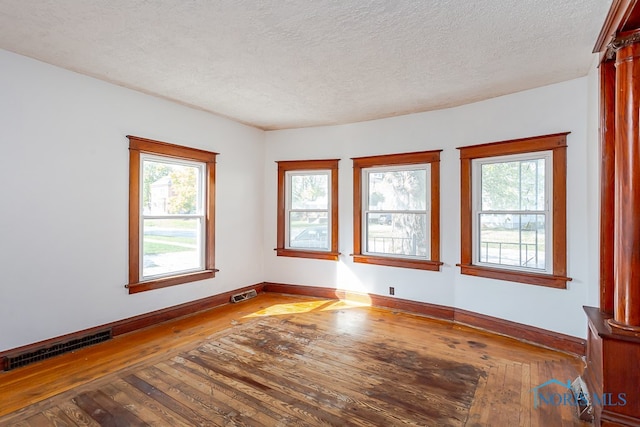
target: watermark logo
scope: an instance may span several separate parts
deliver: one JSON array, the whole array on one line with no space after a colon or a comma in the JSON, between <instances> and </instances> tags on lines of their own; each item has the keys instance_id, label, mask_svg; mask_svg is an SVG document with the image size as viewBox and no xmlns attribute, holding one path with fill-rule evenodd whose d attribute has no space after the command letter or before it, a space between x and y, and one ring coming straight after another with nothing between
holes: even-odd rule
<instances>
[{"instance_id":1,"label":"watermark logo","mask_svg":"<svg viewBox=\"0 0 640 427\"><path fill-rule=\"evenodd\" d=\"M587 394L579 389L577 390L572 387L571 379L565 382L555 379L551 379L531 389L531 391L534 395L534 408L538 408L542 405L561 406L573 406L584 407L590 405L606 407L617 406L625 406L627 403L627 397L626 393L619 393ZM548 387L555 384L566 390L562 392L557 392L558 387Z\"/></svg>"}]
</instances>

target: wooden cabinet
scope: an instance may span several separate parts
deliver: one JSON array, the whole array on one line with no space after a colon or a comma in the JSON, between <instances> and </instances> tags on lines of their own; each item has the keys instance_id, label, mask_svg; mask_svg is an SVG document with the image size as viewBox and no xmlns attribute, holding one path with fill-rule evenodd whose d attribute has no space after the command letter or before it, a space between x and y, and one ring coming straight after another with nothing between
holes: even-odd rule
<instances>
[{"instance_id":1,"label":"wooden cabinet","mask_svg":"<svg viewBox=\"0 0 640 427\"><path fill-rule=\"evenodd\" d=\"M636 337L612 332L608 322L612 315L603 314L598 308L590 307L584 307L589 321L587 348L587 365L584 376L591 398L590 400L594 410L595 424L610 427L617 426L640 426L640 369L638 365L640 361L640 337Z\"/></svg>"}]
</instances>

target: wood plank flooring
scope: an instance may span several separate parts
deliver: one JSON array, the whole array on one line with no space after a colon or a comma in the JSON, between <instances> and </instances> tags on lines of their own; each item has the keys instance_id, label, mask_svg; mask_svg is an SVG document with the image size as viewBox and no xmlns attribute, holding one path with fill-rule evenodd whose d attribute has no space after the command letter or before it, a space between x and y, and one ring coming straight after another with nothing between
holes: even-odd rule
<instances>
[{"instance_id":1,"label":"wood plank flooring","mask_svg":"<svg viewBox=\"0 0 640 427\"><path fill-rule=\"evenodd\" d=\"M576 377L582 369L581 359L489 333L418 316L344 302L261 293L257 298L235 305L229 305L116 338L108 342L5 373L0 373L0 426L317 426L386 426L407 425L446 426L588 426L575 418L572 406L534 405L533 388L554 377L563 382ZM563 393L562 387L550 391Z\"/></svg>"}]
</instances>

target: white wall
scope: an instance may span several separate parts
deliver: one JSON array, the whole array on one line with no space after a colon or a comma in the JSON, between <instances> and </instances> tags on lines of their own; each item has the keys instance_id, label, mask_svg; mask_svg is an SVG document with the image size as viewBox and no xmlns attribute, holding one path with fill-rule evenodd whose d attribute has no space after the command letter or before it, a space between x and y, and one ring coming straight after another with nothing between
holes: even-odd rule
<instances>
[{"instance_id":1,"label":"white wall","mask_svg":"<svg viewBox=\"0 0 640 427\"><path fill-rule=\"evenodd\" d=\"M0 51L0 296L0 351L257 283L263 280L263 198L264 132L232 121L90 78L4 51ZM220 152L217 167L217 204L216 265L221 270L214 279L131 295L126 290L128 263L128 144L128 134Z\"/></svg>"},{"instance_id":2,"label":"white wall","mask_svg":"<svg viewBox=\"0 0 640 427\"><path fill-rule=\"evenodd\" d=\"M597 191L593 173L586 165L592 166L597 156L592 126L586 123L596 119L587 107L593 79L586 77L455 108L354 124L267 132L265 166L265 281L349 289L375 294L388 295L388 286L394 286L396 297L456 307L575 336L585 337L586 333L586 319L581 306L594 300L588 296L597 291L597 271L590 265L597 250L597 229L593 228L597 207L592 198ZM560 132L571 131L568 137L568 272L573 279L566 290L562 290L461 275L456 265L460 256L460 238L459 153L456 147ZM441 160L441 259L444 263L441 273L352 263L350 255L353 251L352 222L352 157L433 149L443 149ZM275 256L277 167L275 161L311 159L315 158L340 158L339 208L340 212L339 249L342 254L338 262L281 257Z\"/></svg>"}]
</instances>

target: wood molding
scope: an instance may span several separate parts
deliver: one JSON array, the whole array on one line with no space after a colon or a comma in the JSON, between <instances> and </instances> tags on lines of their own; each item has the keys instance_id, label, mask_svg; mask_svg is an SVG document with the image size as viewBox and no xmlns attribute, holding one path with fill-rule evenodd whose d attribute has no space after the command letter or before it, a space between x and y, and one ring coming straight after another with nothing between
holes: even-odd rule
<instances>
[{"instance_id":1,"label":"wood molding","mask_svg":"<svg viewBox=\"0 0 640 427\"><path fill-rule=\"evenodd\" d=\"M381 155L352 158L354 166L361 168L400 165L430 163L440 161L440 154L443 150L441 149L428 151Z\"/></svg>"},{"instance_id":2,"label":"wood molding","mask_svg":"<svg viewBox=\"0 0 640 427\"><path fill-rule=\"evenodd\" d=\"M472 167L470 158L460 158L460 175L461 188L460 195L461 199L460 204L460 219L461 243L460 247L461 253L461 264L466 265L472 265L473 259L473 217L471 214L473 205L472 182Z\"/></svg>"},{"instance_id":3,"label":"wood molding","mask_svg":"<svg viewBox=\"0 0 640 427\"><path fill-rule=\"evenodd\" d=\"M587 340L552 331L494 317L456 308L454 316L454 322L464 324L489 331L495 333L511 337L553 349L582 356L585 354Z\"/></svg>"},{"instance_id":4,"label":"wood molding","mask_svg":"<svg viewBox=\"0 0 640 427\"><path fill-rule=\"evenodd\" d=\"M276 248L275 250L278 256L297 257L301 258L305 258L338 261L340 254L339 252L313 251L314 250L300 250L294 249Z\"/></svg>"},{"instance_id":5,"label":"wood molding","mask_svg":"<svg viewBox=\"0 0 640 427\"><path fill-rule=\"evenodd\" d=\"M329 288L266 282L263 285L263 292L269 292L334 299L345 299L360 302L369 303L373 306L399 310L430 317L456 324L462 324L553 349L581 356L585 355L586 341L583 339L544 329L481 314L457 308L391 297Z\"/></svg>"},{"instance_id":6,"label":"wood molding","mask_svg":"<svg viewBox=\"0 0 640 427\"><path fill-rule=\"evenodd\" d=\"M362 196L362 169L359 167L353 167L353 248L354 254L362 254Z\"/></svg>"},{"instance_id":7,"label":"wood molding","mask_svg":"<svg viewBox=\"0 0 640 427\"><path fill-rule=\"evenodd\" d=\"M600 338L609 338L621 341L632 342L630 343L640 344L640 337L631 335L621 334L613 331L608 321L614 316L612 314L604 312L595 307L583 306L583 308L594 331Z\"/></svg>"},{"instance_id":8,"label":"wood molding","mask_svg":"<svg viewBox=\"0 0 640 427\"><path fill-rule=\"evenodd\" d=\"M293 170L311 170L334 169L338 169L338 163L341 159L313 159L311 160L292 160L276 161L279 167L286 171Z\"/></svg>"},{"instance_id":9,"label":"wood molding","mask_svg":"<svg viewBox=\"0 0 640 427\"><path fill-rule=\"evenodd\" d=\"M106 325L112 328L114 337L159 323L207 310L229 303L232 295L246 291L254 288L258 293L263 292L263 283L257 283L257 284L241 288L193 301L159 310L133 317L110 323Z\"/></svg>"},{"instance_id":10,"label":"wood molding","mask_svg":"<svg viewBox=\"0 0 640 427\"><path fill-rule=\"evenodd\" d=\"M507 281L563 289L567 288L566 282L571 281L571 277L543 274L506 269L494 268L469 264L456 264L461 270L461 274Z\"/></svg>"},{"instance_id":11,"label":"wood molding","mask_svg":"<svg viewBox=\"0 0 640 427\"><path fill-rule=\"evenodd\" d=\"M141 171L140 164L140 150L129 150L129 209L128 226L129 230L128 251L129 258L128 269L128 284L138 283L140 272L139 266L140 254L140 178Z\"/></svg>"},{"instance_id":12,"label":"wood molding","mask_svg":"<svg viewBox=\"0 0 640 427\"><path fill-rule=\"evenodd\" d=\"M133 294L146 291L187 283L203 280L215 277L215 273L219 270L207 270L167 277L135 283L125 285L129 292L129 294Z\"/></svg>"},{"instance_id":13,"label":"wood molding","mask_svg":"<svg viewBox=\"0 0 640 427\"><path fill-rule=\"evenodd\" d=\"M130 150L172 157L190 159L206 163L215 162L216 161L216 157L219 153L174 144L130 135L126 135L130 142Z\"/></svg>"},{"instance_id":14,"label":"wood molding","mask_svg":"<svg viewBox=\"0 0 640 427\"><path fill-rule=\"evenodd\" d=\"M609 10L608 14L602 27L592 53L606 53L609 44L615 37L618 32L628 29L629 24L633 25L638 19L639 12L637 5L637 0L614 0Z\"/></svg>"},{"instance_id":15,"label":"wood molding","mask_svg":"<svg viewBox=\"0 0 640 427\"><path fill-rule=\"evenodd\" d=\"M466 146L456 148L460 151L460 159L472 159L534 152L552 150L567 146L566 137L570 132L559 133L530 137Z\"/></svg>"},{"instance_id":16,"label":"wood molding","mask_svg":"<svg viewBox=\"0 0 640 427\"><path fill-rule=\"evenodd\" d=\"M61 342L65 342L107 329L111 329L113 337L139 330L163 322L194 314L198 312L205 311L229 303L231 296L254 288L258 293L263 292L263 282L253 285L226 292L205 298L162 309L94 327L19 347L0 352L0 371L6 370L7 357L11 357L25 353L47 348Z\"/></svg>"},{"instance_id":17,"label":"wood molding","mask_svg":"<svg viewBox=\"0 0 640 427\"><path fill-rule=\"evenodd\" d=\"M436 261L440 260L440 161L430 162L431 168L431 195L432 205L430 222L431 244L431 253L430 259ZM433 201L438 201L434 205Z\"/></svg>"},{"instance_id":18,"label":"wood molding","mask_svg":"<svg viewBox=\"0 0 640 427\"><path fill-rule=\"evenodd\" d=\"M566 287L566 281L572 280L567 277L567 234L566 230L567 224L566 208L567 196L566 174L567 168L567 146L553 149L553 158L552 162L553 174L552 182L553 188L553 210L552 219L553 227L552 234L553 274L554 278L560 277L566 279L561 285L561 287Z\"/></svg>"},{"instance_id":19,"label":"wood molding","mask_svg":"<svg viewBox=\"0 0 640 427\"><path fill-rule=\"evenodd\" d=\"M390 309L395 309L448 321L454 321L455 308L429 303L396 298L385 296L371 294L367 296L371 299L372 306L382 307Z\"/></svg>"},{"instance_id":20,"label":"wood molding","mask_svg":"<svg viewBox=\"0 0 640 427\"><path fill-rule=\"evenodd\" d=\"M377 256L368 255L354 254L352 259L356 263L362 263L366 264L396 267L418 269L432 271L440 271L440 266L444 264L444 262L427 260L419 260L406 258Z\"/></svg>"},{"instance_id":21,"label":"wood molding","mask_svg":"<svg viewBox=\"0 0 640 427\"><path fill-rule=\"evenodd\" d=\"M263 292L269 292L296 295L316 297L332 299L344 299L357 302L361 302L384 308L397 309L440 319L445 320L453 320L453 309L449 307L434 304L389 297L379 295L362 293L339 289L299 285L294 285L269 282L263 283Z\"/></svg>"}]
</instances>

